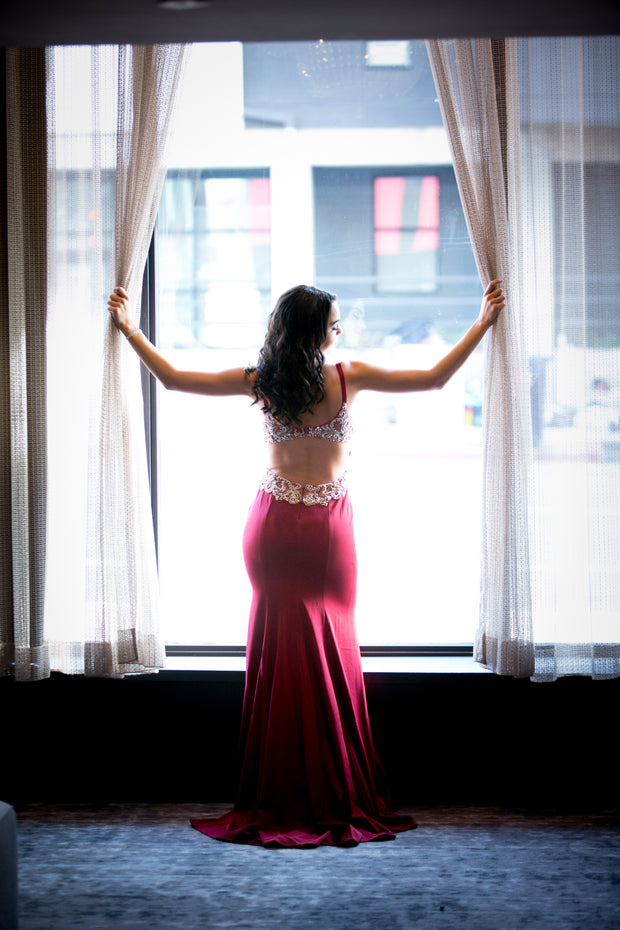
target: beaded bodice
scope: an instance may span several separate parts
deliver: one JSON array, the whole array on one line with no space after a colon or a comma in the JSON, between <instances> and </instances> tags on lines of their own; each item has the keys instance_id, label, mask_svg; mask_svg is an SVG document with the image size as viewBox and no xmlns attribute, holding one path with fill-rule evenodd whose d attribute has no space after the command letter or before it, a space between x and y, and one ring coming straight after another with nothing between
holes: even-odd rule
<instances>
[{"instance_id":1,"label":"beaded bodice","mask_svg":"<svg viewBox=\"0 0 620 930\"><path fill-rule=\"evenodd\" d=\"M333 419L321 425L304 427L280 423L267 413L264 418L264 429L265 441L273 443L306 437L324 439L336 442L345 442L351 440L352 428L346 403L343 403L339 411Z\"/></svg>"},{"instance_id":2,"label":"beaded bodice","mask_svg":"<svg viewBox=\"0 0 620 930\"><path fill-rule=\"evenodd\" d=\"M314 438L323 439L335 442L348 442L352 436L352 426L347 408L346 397L346 386L340 362L336 366L339 375L342 391L342 403L339 411L330 421L316 426L299 426L292 424L282 424L268 413L264 417L264 436L266 442L275 443L300 438Z\"/></svg>"}]
</instances>

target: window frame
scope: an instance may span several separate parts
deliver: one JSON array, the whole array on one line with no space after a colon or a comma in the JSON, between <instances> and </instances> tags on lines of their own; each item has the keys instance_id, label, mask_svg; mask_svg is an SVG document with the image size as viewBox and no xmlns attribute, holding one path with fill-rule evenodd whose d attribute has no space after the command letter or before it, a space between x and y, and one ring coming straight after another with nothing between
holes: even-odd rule
<instances>
[{"instance_id":1,"label":"window frame","mask_svg":"<svg viewBox=\"0 0 620 930\"><path fill-rule=\"evenodd\" d=\"M156 551L159 557L159 514L158 510L159 484L158 415L157 392L153 378L145 372L144 384L146 435ZM437 234L442 239L442 216L441 203L445 198L444 181L448 172L454 174L452 166L447 163L392 164L391 159L386 162L380 160L360 165L372 186L376 177L401 175L406 178L432 175L438 179L440 200ZM443 642L435 645L414 643L403 645L361 645L361 652L364 657L390 656L395 657L417 656L456 657L473 656L473 644L460 642L451 644ZM158 331L155 245L157 233L155 230L150 246L143 293L143 329L155 344L159 344ZM227 646L219 644L168 643L166 647L167 655L180 657L219 656L237 657L245 653L245 649L237 644ZM201 173L213 177L237 177L243 173L254 174L254 169L237 166L232 170L225 168L204 168ZM341 170L349 167L347 163L327 159L311 163L314 170ZM441 253L437 257L437 284L433 293L440 289L443 263ZM412 288L403 293L428 296L428 292ZM385 293L376 291L376 270L373 274L375 281L371 291L384 298ZM368 258L374 265L376 258L371 247ZM394 70L394 66L388 66L389 70ZM376 67L371 70L382 70Z\"/></svg>"}]
</instances>

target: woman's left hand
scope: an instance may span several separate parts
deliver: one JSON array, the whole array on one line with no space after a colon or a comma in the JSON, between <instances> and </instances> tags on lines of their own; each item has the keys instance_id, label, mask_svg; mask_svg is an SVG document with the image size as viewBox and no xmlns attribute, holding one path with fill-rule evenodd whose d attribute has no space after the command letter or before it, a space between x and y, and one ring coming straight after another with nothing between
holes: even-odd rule
<instances>
[{"instance_id":1,"label":"woman's left hand","mask_svg":"<svg viewBox=\"0 0 620 930\"><path fill-rule=\"evenodd\" d=\"M488 285L483 295L479 319L486 327L492 326L496 321L500 313L504 308L506 304L505 296L500 286L502 281L498 279L494 279Z\"/></svg>"}]
</instances>

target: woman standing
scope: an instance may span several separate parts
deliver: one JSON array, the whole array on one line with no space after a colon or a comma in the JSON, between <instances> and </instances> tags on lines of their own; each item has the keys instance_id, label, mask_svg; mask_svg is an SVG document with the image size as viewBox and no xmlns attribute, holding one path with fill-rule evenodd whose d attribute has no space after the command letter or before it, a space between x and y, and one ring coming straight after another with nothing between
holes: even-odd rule
<instances>
[{"instance_id":1,"label":"woman standing","mask_svg":"<svg viewBox=\"0 0 620 930\"><path fill-rule=\"evenodd\" d=\"M262 411L267 452L267 469L249 514L243 538L244 556L253 591L248 637L246 680L241 731L241 774L234 810L216 820L194 819L191 824L207 836L232 842L270 846L354 845L363 841L393 839L396 832L415 827L414 819L390 813L383 775L372 744L355 622L356 562L351 506L345 484L351 434L349 407L359 391L405 392L441 389L475 349L506 303L497 279L485 289L479 318L456 346L430 370L390 371L360 362L328 364L324 358L342 333L336 296L309 286L294 287L281 296L269 319L267 334L256 367L213 373L181 371L170 365L132 322L126 291L117 287L107 303L113 319L149 370L169 389L212 395L247 394Z\"/></svg>"}]
</instances>

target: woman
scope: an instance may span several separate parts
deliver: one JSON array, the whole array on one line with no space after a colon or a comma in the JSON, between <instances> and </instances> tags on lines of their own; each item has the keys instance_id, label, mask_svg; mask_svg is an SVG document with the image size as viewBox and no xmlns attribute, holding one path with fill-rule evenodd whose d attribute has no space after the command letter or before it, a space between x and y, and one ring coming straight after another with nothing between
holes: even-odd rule
<instances>
[{"instance_id":1,"label":"woman","mask_svg":"<svg viewBox=\"0 0 620 930\"><path fill-rule=\"evenodd\" d=\"M464 363L506 304L499 280L492 281L484 292L480 316L461 341L430 370L389 371L359 362L328 364L324 358L342 333L336 295L302 285L283 293L270 317L265 341L255 368L241 368L215 373L180 371L165 360L132 321L126 292L117 287L107 303L114 321L144 363L166 388L208 395L248 394L262 410L267 448L267 468L244 531L244 555L253 590L248 638L246 679L241 732L241 774L234 810L216 820L193 819L192 824L201 832L220 840L266 846L354 845L363 841L393 839L396 832L415 827L414 819L390 813L383 777L372 743L355 624L356 562L351 507L346 488L346 469L351 431L349 408L359 391L406 392L441 388Z\"/></svg>"}]
</instances>

